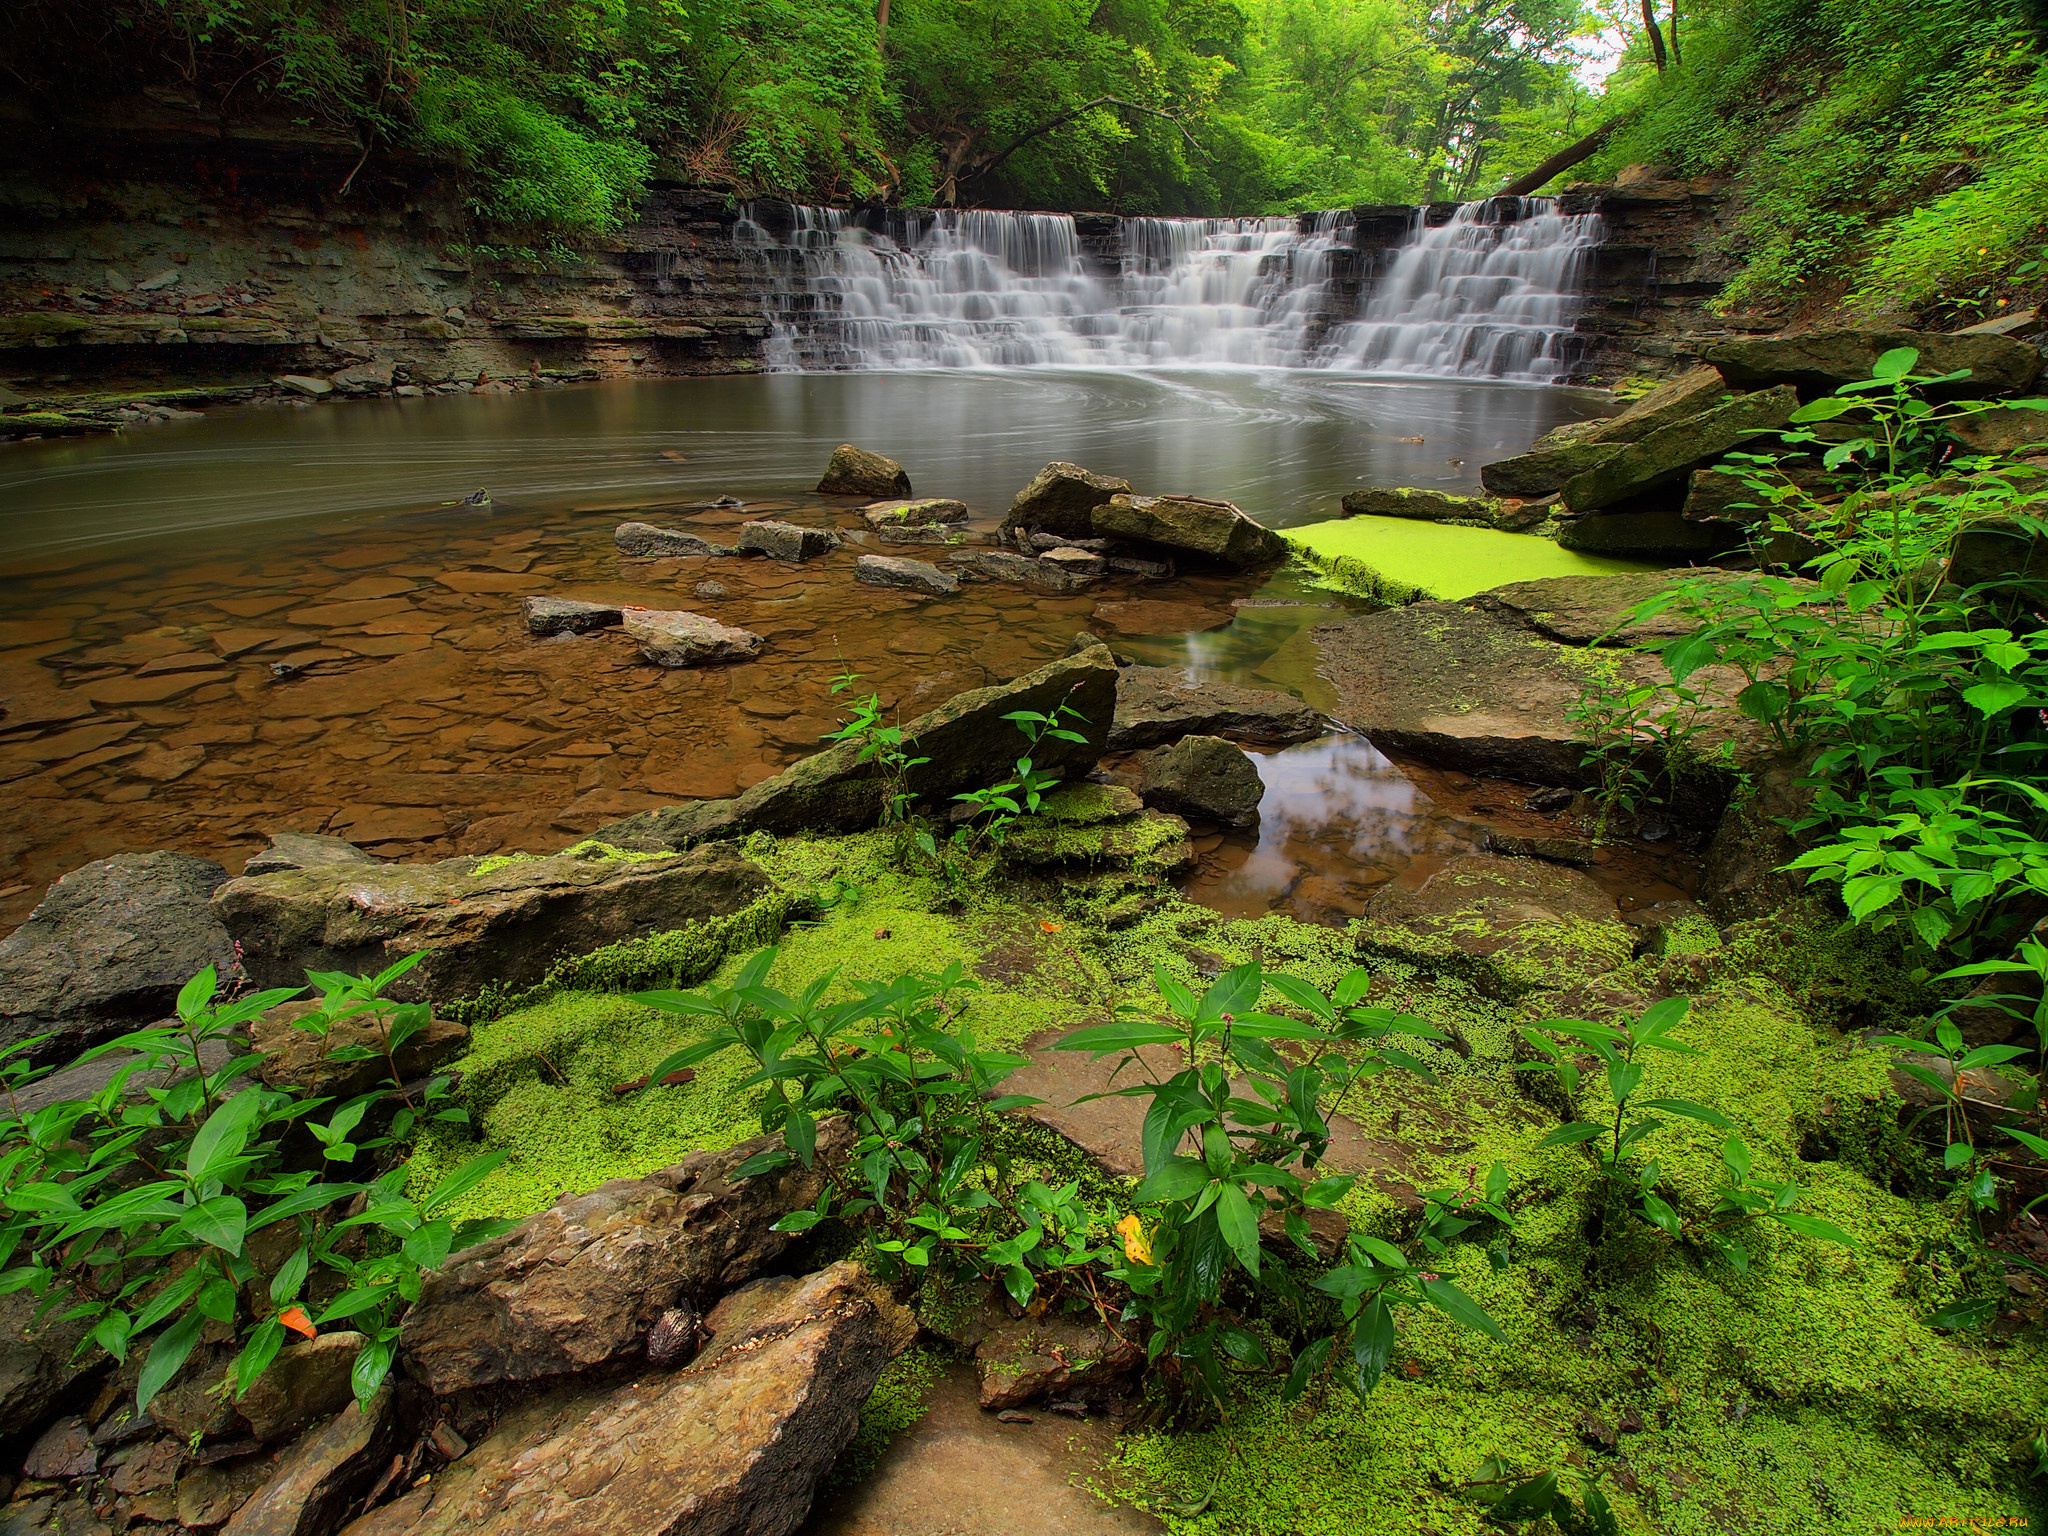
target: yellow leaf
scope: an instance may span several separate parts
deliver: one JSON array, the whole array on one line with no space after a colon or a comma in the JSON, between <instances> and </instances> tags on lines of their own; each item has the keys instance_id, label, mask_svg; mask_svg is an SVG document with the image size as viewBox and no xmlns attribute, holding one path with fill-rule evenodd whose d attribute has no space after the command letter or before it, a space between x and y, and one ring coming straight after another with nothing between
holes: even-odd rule
<instances>
[{"instance_id":1,"label":"yellow leaf","mask_svg":"<svg viewBox=\"0 0 2048 1536\"><path fill-rule=\"evenodd\" d=\"M1131 1262L1148 1265L1152 1263L1150 1244L1142 1223L1136 1213L1126 1215L1117 1225L1116 1231L1121 1235L1126 1256Z\"/></svg>"}]
</instances>

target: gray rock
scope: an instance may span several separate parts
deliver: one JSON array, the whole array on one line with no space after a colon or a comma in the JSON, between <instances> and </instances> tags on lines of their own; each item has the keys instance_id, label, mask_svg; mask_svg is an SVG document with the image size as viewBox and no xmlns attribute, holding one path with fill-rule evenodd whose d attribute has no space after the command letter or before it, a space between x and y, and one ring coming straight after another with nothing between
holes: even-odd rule
<instances>
[{"instance_id":1,"label":"gray rock","mask_svg":"<svg viewBox=\"0 0 2048 1536\"><path fill-rule=\"evenodd\" d=\"M1707 350L1706 358L1732 386L1748 388L1790 384L1809 394L1830 392L1842 385L1868 379L1879 355L1900 348L1915 348L1920 355L1914 371L1927 376L1969 370L1969 378L1928 391L1935 397L1971 398L2024 392L2042 372L2041 351L2017 339L1987 334L1950 334L1904 330L1836 329L1798 335L1735 340Z\"/></svg>"},{"instance_id":2,"label":"gray rock","mask_svg":"<svg viewBox=\"0 0 2048 1536\"><path fill-rule=\"evenodd\" d=\"M313 1340L296 1340L282 1350L235 1405L257 1441L270 1444L298 1433L317 1420L342 1411L353 1399L351 1372L356 1358L366 1341L359 1332L341 1330L323 1333Z\"/></svg>"},{"instance_id":3,"label":"gray rock","mask_svg":"<svg viewBox=\"0 0 2048 1536\"><path fill-rule=\"evenodd\" d=\"M1425 520L1463 526L1493 527L1500 512L1499 501L1492 497L1472 497L1416 488L1369 488L1349 492L1342 499L1342 509L1345 516L1383 516Z\"/></svg>"},{"instance_id":4,"label":"gray rock","mask_svg":"<svg viewBox=\"0 0 2048 1536\"><path fill-rule=\"evenodd\" d=\"M213 896L213 913L242 944L245 967L258 986L301 986L309 969L375 972L422 948L432 953L391 989L398 1000L442 1002L474 997L493 984L511 993L537 984L558 959L743 909L771 889L767 875L728 847L715 846L672 857L633 860L566 852L473 874L476 860L309 869L230 881Z\"/></svg>"},{"instance_id":5,"label":"gray rock","mask_svg":"<svg viewBox=\"0 0 2048 1536\"><path fill-rule=\"evenodd\" d=\"M1131 493L1131 483L1118 477L1100 476L1071 463L1056 461L1045 466L1015 497L1002 526L1005 535L1024 529L1037 529L1060 535L1084 537L1091 533L1093 512L1118 494Z\"/></svg>"},{"instance_id":6,"label":"gray rock","mask_svg":"<svg viewBox=\"0 0 2048 1536\"><path fill-rule=\"evenodd\" d=\"M394 379L394 366L390 361L378 362L373 361L351 366L330 374L328 379L341 393L353 395L382 393L392 390Z\"/></svg>"},{"instance_id":7,"label":"gray rock","mask_svg":"<svg viewBox=\"0 0 2048 1536\"><path fill-rule=\"evenodd\" d=\"M393 1384L388 1381L371 1400L367 1412L352 1401L340 1413L292 1447L269 1482L237 1510L225 1528L225 1536L328 1536L388 1464L398 1431Z\"/></svg>"},{"instance_id":8,"label":"gray rock","mask_svg":"<svg viewBox=\"0 0 2048 1536\"><path fill-rule=\"evenodd\" d=\"M861 1409L886 1363L916 1338L917 1320L852 1262L842 1261L804 1279L766 1278L732 1295L706 1320L713 1340L690 1366L609 1383L568 1382L508 1409L488 1437L425 1484L347 1527L349 1536L791 1536L805 1520L816 1487L856 1431Z\"/></svg>"},{"instance_id":9,"label":"gray rock","mask_svg":"<svg viewBox=\"0 0 2048 1536\"><path fill-rule=\"evenodd\" d=\"M24 1476L38 1480L74 1479L90 1476L98 1466L98 1451L85 1424L78 1417L66 1417L49 1426L29 1449L23 1465Z\"/></svg>"},{"instance_id":10,"label":"gray rock","mask_svg":"<svg viewBox=\"0 0 2048 1536\"><path fill-rule=\"evenodd\" d=\"M2008 407L1955 420L1944 429L1973 453L2015 456L2027 451L2039 452L2048 445L2048 410Z\"/></svg>"},{"instance_id":11,"label":"gray rock","mask_svg":"<svg viewBox=\"0 0 2048 1536\"><path fill-rule=\"evenodd\" d=\"M0 1433L12 1438L41 1423L48 1413L92 1368L71 1364L73 1355L91 1325L85 1319L61 1320L61 1309L31 1329L41 1299L23 1290L0 1298ZM33 1108L24 1104L22 1113L33 1113Z\"/></svg>"},{"instance_id":12,"label":"gray rock","mask_svg":"<svg viewBox=\"0 0 2048 1536\"><path fill-rule=\"evenodd\" d=\"M313 1022L322 1004L318 997L287 1002L264 1013L250 1025L250 1049L264 1058L257 1072L267 1087L300 1089L311 1095L345 1099L379 1086L391 1088L394 1067L399 1084L426 1077L467 1048L471 1032L464 1025L436 1016L403 1043L388 1064L383 1055L384 1031L365 1014L351 1015L329 1024L323 1037L298 1022ZM336 1058L350 1048L365 1048L377 1054L361 1059Z\"/></svg>"},{"instance_id":13,"label":"gray rock","mask_svg":"<svg viewBox=\"0 0 2048 1536\"><path fill-rule=\"evenodd\" d=\"M29 917L0 947L0 1046L47 1034L54 1036L30 1053L39 1062L54 1063L171 1011L181 986L209 963L225 978L236 964L230 937L208 909L208 898L228 876L218 863L172 852L117 855L70 872L53 885Z\"/></svg>"},{"instance_id":14,"label":"gray rock","mask_svg":"<svg viewBox=\"0 0 2048 1536\"><path fill-rule=\"evenodd\" d=\"M1289 693L1197 680L1174 668L1132 667L1122 670L1117 683L1115 723L1109 739L1110 750L1125 751L1161 744L1191 735L1218 736L1274 745L1306 741L1323 734L1324 725L1317 711Z\"/></svg>"},{"instance_id":15,"label":"gray rock","mask_svg":"<svg viewBox=\"0 0 2048 1536\"><path fill-rule=\"evenodd\" d=\"M567 633L581 634L621 624L624 618L621 606L542 596L529 596L522 599L525 621L530 634L544 637ZM626 528L645 527L649 525L627 524Z\"/></svg>"},{"instance_id":16,"label":"gray rock","mask_svg":"<svg viewBox=\"0 0 2048 1536\"><path fill-rule=\"evenodd\" d=\"M1093 511L1090 528L1095 534L1178 550L1241 568L1269 565L1286 558L1287 548L1280 536L1256 522L1232 503L1187 496L1142 497L1119 493Z\"/></svg>"},{"instance_id":17,"label":"gray rock","mask_svg":"<svg viewBox=\"0 0 2048 1536\"><path fill-rule=\"evenodd\" d=\"M909 769L904 787L928 804L950 808L953 795L989 784L1012 767L1024 741L1004 715L1021 710L1048 712L1065 702L1078 711L1082 720L1071 723L1082 742L1047 738L1034 756L1039 767L1072 779L1090 771L1101 756L1116 706L1117 671L1108 649L1099 647L1055 662L1008 683L966 692L904 725L906 740L925 761ZM659 850L749 831L854 830L872 825L881 814L885 780L879 764L861 760L861 743L848 741L802 760L732 800L712 801L644 813L601 827L595 836L621 848Z\"/></svg>"},{"instance_id":18,"label":"gray rock","mask_svg":"<svg viewBox=\"0 0 2048 1536\"><path fill-rule=\"evenodd\" d=\"M300 395L317 398L333 393L336 386L328 379L305 375L283 375L275 381L290 391Z\"/></svg>"},{"instance_id":19,"label":"gray rock","mask_svg":"<svg viewBox=\"0 0 2048 1536\"><path fill-rule=\"evenodd\" d=\"M1147 756L1138 789L1146 805L1187 818L1245 827L1257 821L1264 787L1256 765L1241 748L1216 736L1190 735Z\"/></svg>"},{"instance_id":20,"label":"gray rock","mask_svg":"<svg viewBox=\"0 0 2048 1536\"><path fill-rule=\"evenodd\" d=\"M1076 546L1063 545L1046 551L1039 556L1039 562L1060 571L1067 578L1079 581L1098 579L1108 574L1107 560L1101 555Z\"/></svg>"},{"instance_id":21,"label":"gray rock","mask_svg":"<svg viewBox=\"0 0 2048 1536\"><path fill-rule=\"evenodd\" d=\"M851 444L841 444L834 450L827 468L816 489L820 494L849 495L892 498L908 498L913 494L910 479L899 463L882 455L863 450Z\"/></svg>"},{"instance_id":22,"label":"gray rock","mask_svg":"<svg viewBox=\"0 0 2048 1536\"><path fill-rule=\"evenodd\" d=\"M884 545L946 545L967 542L956 525L936 524L907 526L885 523L875 529L877 540Z\"/></svg>"},{"instance_id":23,"label":"gray rock","mask_svg":"<svg viewBox=\"0 0 2048 1536\"><path fill-rule=\"evenodd\" d=\"M729 590L723 583L713 580L699 582L693 590L695 595L708 600L720 599L729 595Z\"/></svg>"},{"instance_id":24,"label":"gray rock","mask_svg":"<svg viewBox=\"0 0 2048 1536\"><path fill-rule=\"evenodd\" d=\"M1578 425L1583 429L1574 433L1573 440L1595 444L1624 444L1634 442L1663 427L1701 413L1721 403L1730 387L1717 369L1704 367L1690 370L1629 403L1619 415Z\"/></svg>"},{"instance_id":25,"label":"gray rock","mask_svg":"<svg viewBox=\"0 0 2048 1536\"><path fill-rule=\"evenodd\" d=\"M946 498L927 498L911 500L896 499L874 503L862 509L863 518L871 528L879 530L890 527L920 527L961 522L968 517L968 509L962 501Z\"/></svg>"},{"instance_id":26,"label":"gray rock","mask_svg":"<svg viewBox=\"0 0 2048 1536\"><path fill-rule=\"evenodd\" d=\"M980 1384L980 1407L987 1412L1007 1411L1043 1399L1118 1393L1145 1360L1141 1345L1093 1321L1049 1312L1037 1318L1013 1318L993 1307L975 1351L975 1368Z\"/></svg>"},{"instance_id":27,"label":"gray rock","mask_svg":"<svg viewBox=\"0 0 2048 1536\"><path fill-rule=\"evenodd\" d=\"M724 552L718 547L696 535L681 531L661 528L644 522L628 522L619 526L614 532L614 543L622 554L637 557L662 558L708 556Z\"/></svg>"},{"instance_id":28,"label":"gray rock","mask_svg":"<svg viewBox=\"0 0 2048 1536\"><path fill-rule=\"evenodd\" d=\"M750 659L767 645L764 636L720 623L706 616L683 611L634 610L624 615L624 627L648 661L666 667L683 667Z\"/></svg>"},{"instance_id":29,"label":"gray rock","mask_svg":"<svg viewBox=\"0 0 2048 1536\"><path fill-rule=\"evenodd\" d=\"M1561 521L1556 535L1559 546L1584 552L1639 559L1679 559L1689 556L1711 556L1743 545L1744 530L1737 524L1705 521L1687 516L1682 505L1640 507L1626 502L1616 509Z\"/></svg>"},{"instance_id":30,"label":"gray rock","mask_svg":"<svg viewBox=\"0 0 2048 1536\"><path fill-rule=\"evenodd\" d=\"M366 865L378 862L373 856L343 838L321 834L283 832L273 834L269 846L246 860L242 874L248 876L276 873L284 870L340 864Z\"/></svg>"},{"instance_id":31,"label":"gray rock","mask_svg":"<svg viewBox=\"0 0 2048 1536\"><path fill-rule=\"evenodd\" d=\"M1655 489L1684 480L1691 471L1762 434L1784 427L1799 403L1795 389L1786 385L1739 397L1696 415L1656 429L1636 442L1623 446L1598 464L1572 477L1563 488L1564 503L1571 512L1582 515L1615 505Z\"/></svg>"},{"instance_id":32,"label":"gray rock","mask_svg":"<svg viewBox=\"0 0 2048 1536\"><path fill-rule=\"evenodd\" d=\"M1057 593L1080 591L1094 584L1101 577L1078 575L1063 568L1059 564L1006 551L979 552L974 558L974 570L991 579L1030 586L1042 591Z\"/></svg>"},{"instance_id":33,"label":"gray rock","mask_svg":"<svg viewBox=\"0 0 2048 1536\"><path fill-rule=\"evenodd\" d=\"M642 1179L614 1179L585 1194L564 1197L511 1231L478 1245L424 1282L420 1298L406 1315L400 1348L409 1373L437 1394L571 1373L637 1354L661 1315L681 1303L706 1312L727 1292L761 1274L784 1254L791 1239L771 1229L788 1211L812 1205L825 1183L824 1161L842 1160L854 1141L849 1121L836 1116L821 1124L817 1165L790 1164L774 1173L731 1183L729 1173L755 1154L782 1146L780 1136L760 1137L720 1151L700 1152Z\"/></svg>"},{"instance_id":34,"label":"gray rock","mask_svg":"<svg viewBox=\"0 0 2048 1536\"><path fill-rule=\"evenodd\" d=\"M959 590L958 580L929 564L901 557L862 555L856 559L856 580L864 584L909 590L934 595L951 595Z\"/></svg>"},{"instance_id":35,"label":"gray rock","mask_svg":"<svg viewBox=\"0 0 2048 1536\"><path fill-rule=\"evenodd\" d=\"M829 530L804 527L780 521L756 521L741 524L736 548L744 552L755 552L775 559L798 562L828 553L841 545L838 536Z\"/></svg>"},{"instance_id":36,"label":"gray rock","mask_svg":"<svg viewBox=\"0 0 2048 1536\"><path fill-rule=\"evenodd\" d=\"M1575 439L1561 444L1540 446L1527 453L1482 466L1480 473L1483 487L1496 495L1521 498L1546 496L1560 491L1571 478L1600 464L1620 451L1620 443L1589 443Z\"/></svg>"}]
</instances>

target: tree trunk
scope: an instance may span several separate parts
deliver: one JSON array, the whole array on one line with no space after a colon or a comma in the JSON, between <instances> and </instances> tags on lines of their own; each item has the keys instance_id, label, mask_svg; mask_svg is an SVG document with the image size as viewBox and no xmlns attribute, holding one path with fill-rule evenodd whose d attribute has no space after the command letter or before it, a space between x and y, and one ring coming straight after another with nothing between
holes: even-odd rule
<instances>
[{"instance_id":1,"label":"tree trunk","mask_svg":"<svg viewBox=\"0 0 2048 1536\"><path fill-rule=\"evenodd\" d=\"M1641 10L1647 33L1651 42L1655 67L1659 73L1665 72L1667 64L1666 47L1661 27L1656 17L1654 0L1641 0Z\"/></svg>"},{"instance_id":2,"label":"tree trunk","mask_svg":"<svg viewBox=\"0 0 2048 1536\"><path fill-rule=\"evenodd\" d=\"M1680 0L1671 0L1670 35L1670 51L1671 61L1674 66L1683 64L1680 48L1679 23Z\"/></svg>"},{"instance_id":3,"label":"tree trunk","mask_svg":"<svg viewBox=\"0 0 2048 1536\"><path fill-rule=\"evenodd\" d=\"M891 0L879 0L877 16L877 43L879 52L885 45L890 13Z\"/></svg>"},{"instance_id":4,"label":"tree trunk","mask_svg":"<svg viewBox=\"0 0 2048 1536\"><path fill-rule=\"evenodd\" d=\"M1615 130L1627 120L1628 113L1607 122L1586 136L1501 188L1496 196L1526 196L1532 194L1558 174L1590 157L1600 149Z\"/></svg>"}]
</instances>

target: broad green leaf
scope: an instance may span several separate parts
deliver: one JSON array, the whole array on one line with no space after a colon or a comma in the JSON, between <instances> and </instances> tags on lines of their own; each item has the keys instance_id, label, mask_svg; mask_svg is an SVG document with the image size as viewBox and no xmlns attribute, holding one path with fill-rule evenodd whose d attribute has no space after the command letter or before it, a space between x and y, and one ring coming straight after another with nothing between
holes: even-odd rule
<instances>
[{"instance_id":1,"label":"broad green leaf","mask_svg":"<svg viewBox=\"0 0 2048 1536\"><path fill-rule=\"evenodd\" d=\"M1234 1184L1224 1183L1217 1186L1216 1215L1218 1228L1225 1242L1247 1271L1256 1276L1259 1270L1259 1240L1256 1214L1243 1190Z\"/></svg>"},{"instance_id":2,"label":"broad green leaf","mask_svg":"<svg viewBox=\"0 0 2048 1536\"><path fill-rule=\"evenodd\" d=\"M478 1185L510 1156L510 1148L501 1148L470 1160L439 1183L419 1207L421 1216L430 1216L440 1208L451 1203Z\"/></svg>"},{"instance_id":3,"label":"broad green leaf","mask_svg":"<svg viewBox=\"0 0 2048 1536\"><path fill-rule=\"evenodd\" d=\"M217 974L214 966L208 965L190 979L181 989L176 1002L176 1011L181 1019L192 1020L206 1009L217 989Z\"/></svg>"},{"instance_id":4,"label":"broad green leaf","mask_svg":"<svg viewBox=\"0 0 2048 1536\"><path fill-rule=\"evenodd\" d=\"M182 1220L183 1227L199 1240L233 1255L241 1254L249 1214L243 1202L234 1196L223 1194L199 1203L188 1210Z\"/></svg>"},{"instance_id":5,"label":"broad green leaf","mask_svg":"<svg viewBox=\"0 0 2048 1536\"><path fill-rule=\"evenodd\" d=\"M1573 1122L1559 1127L1547 1135L1537 1144L1539 1148L1576 1144L1591 1140L1607 1133L1605 1127L1585 1122Z\"/></svg>"},{"instance_id":6,"label":"broad green leaf","mask_svg":"<svg viewBox=\"0 0 2048 1536\"><path fill-rule=\"evenodd\" d=\"M1902 347L1888 350L1877 358L1872 366L1871 378L1875 380L1897 381L1910 375L1920 356L1918 349L1911 347Z\"/></svg>"},{"instance_id":7,"label":"broad green leaf","mask_svg":"<svg viewBox=\"0 0 2048 1536\"><path fill-rule=\"evenodd\" d=\"M1809 1214L1795 1211L1776 1212L1775 1220L1797 1234L1851 1247L1859 1246L1855 1239L1833 1224Z\"/></svg>"},{"instance_id":8,"label":"broad green leaf","mask_svg":"<svg viewBox=\"0 0 2048 1536\"><path fill-rule=\"evenodd\" d=\"M1659 1110L1697 1120L1719 1129L1732 1131L1737 1129L1735 1122L1716 1111L1688 1100L1669 1098L1659 1098L1641 1101L1640 1108Z\"/></svg>"},{"instance_id":9,"label":"broad green leaf","mask_svg":"<svg viewBox=\"0 0 2048 1536\"><path fill-rule=\"evenodd\" d=\"M372 1340L358 1353L351 1370L351 1385L359 1409L365 1410L389 1374L393 1362L394 1344L388 1340Z\"/></svg>"},{"instance_id":10,"label":"broad green leaf","mask_svg":"<svg viewBox=\"0 0 2048 1536\"><path fill-rule=\"evenodd\" d=\"M1356 1375L1355 1390L1363 1397L1388 1368L1397 1336L1391 1311L1382 1296L1375 1296L1366 1304L1353 1324L1351 1343Z\"/></svg>"},{"instance_id":11,"label":"broad green leaf","mask_svg":"<svg viewBox=\"0 0 2048 1536\"><path fill-rule=\"evenodd\" d=\"M1441 1310L1465 1327L1484 1334L1502 1343L1507 1342L1505 1335L1491 1316L1451 1281L1442 1278L1432 1279L1425 1278L1419 1281L1424 1295Z\"/></svg>"},{"instance_id":12,"label":"broad green leaf","mask_svg":"<svg viewBox=\"0 0 2048 1536\"><path fill-rule=\"evenodd\" d=\"M187 1314L157 1338L144 1362L137 1387L137 1413L145 1412L158 1392L174 1378L189 1357L206 1319L195 1310Z\"/></svg>"},{"instance_id":13,"label":"broad green leaf","mask_svg":"<svg viewBox=\"0 0 2048 1536\"><path fill-rule=\"evenodd\" d=\"M1210 1171L1201 1161L1176 1155L1144 1179L1133 1197L1135 1203L1142 1204L1193 1198L1211 1179Z\"/></svg>"},{"instance_id":14,"label":"broad green leaf","mask_svg":"<svg viewBox=\"0 0 2048 1536\"><path fill-rule=\"evenodd\" d=\"M1062 1050L1086 1050L1099 1055L1146 1045L1178 1042L1186 1037L1183 1029L1162 1023L1131 1021L1089 1027L1074 1031L1054 1043L1054 1048Z\"/></svg>"},{"instance_id":15,"label":"broad green leaf","mask_svg":"<svg viewBox=\"0 0 2048 1536\"><path fill-rule=\"evenodd\" d=\"M279 1351L284 1341L283 1325L274 1317L265 1320L253 1331L234 1362L235 1396L239 1400L268 1367Z\"/></svg>"},{"instance_id":16,"label":"broad green leaf","mask_svg":"<svg viewBox=\"0 0 2048 1536\"><path fill-rule=\"evenodd\" d=\"M1283 1387L1282 1401L1292 1401L1301 1395L1309 1383L1324 1367L1335 1341L1335 1336L1326 1336L1310 1343L1297 1353Z\"/></svg>"},{"instance_id":17,"label":"broad green leaf","mask_svg":"<svg viewBox=\"0 0 2048 1536\"><path fill-rule=\"evenodd\" d=\"M194 1136L186 1161L187 1176L196 1184L220 1176L220 1170L241 1154L256 1118L262 1107L263 1090L251 1087L217 1107Z\"/></svg>"}]
</instances>

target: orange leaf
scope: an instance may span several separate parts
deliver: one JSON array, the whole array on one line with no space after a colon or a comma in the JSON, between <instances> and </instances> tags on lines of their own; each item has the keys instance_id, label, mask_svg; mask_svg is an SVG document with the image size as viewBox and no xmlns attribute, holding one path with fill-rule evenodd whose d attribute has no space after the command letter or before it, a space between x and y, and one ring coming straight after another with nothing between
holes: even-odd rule
<instances>
[{"instance_id":1,"label":"orange leaf","mask_svg":"<svg viewBox=\"0 0 2048 1536\"><path fill-rule=\"evenodd\" d=\"M305 1310L301 1306L293 1305L284 1309L277 1314L278 1321L285 1327L301 1333L308 1339L317 1338L317 1330Z\"/></svg>"},{"instance_id":2,"label":"orange leaf","mask_svg":"<svg viewBox=\"0 0 2048 1536\"><path fill-rule=\"evenodd\" d=\"M1040 920L1040 927L1044 933L1053 934L1061 931L1062 925L1046 920Z\"/></svg>"}]
</instances>

